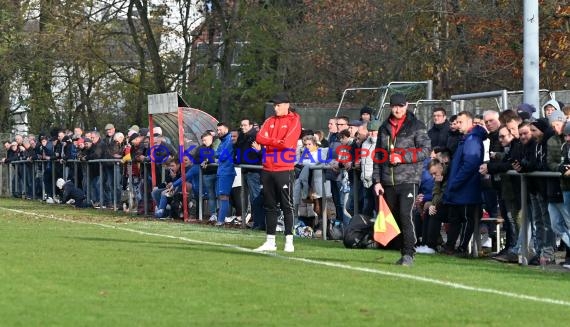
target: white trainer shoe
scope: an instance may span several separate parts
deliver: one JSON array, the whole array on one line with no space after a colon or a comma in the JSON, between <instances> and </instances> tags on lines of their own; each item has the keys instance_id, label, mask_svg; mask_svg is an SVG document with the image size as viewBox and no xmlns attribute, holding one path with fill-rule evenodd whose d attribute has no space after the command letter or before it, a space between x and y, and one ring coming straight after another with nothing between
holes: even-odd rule
<instances>
[{"instance_id":1,"label":"white trainer shoe","mask_svg":"<svg viewBox=\"0 0 570 327\"><path fill-rule=\"evenodd\" d=\"M255 252L269 252L269 251L273 252L277 250L276 244L275 243L271 243L266 241L259 247L253 250Z\"/></svg>"},{"instance_id":2,"label":"white trainer shoe","mask_svg":"<svg viewBox=\"0 0 570 327\"><path fill-rule=\"evenodd\" d=\"M492 246L492 239L487 235L486 234L483 238L482 243L481 241L481 246L487 248L491 248Z\"/></svg>"},{"instance_id":3,"label":"white trainer shoe","mask_svg":"<svg viewBox=\"0 0 570 327\"><path fill-rule=\"evenodd\" d=\"M284 252L294 253L292 252L294 252L294 246L292 242L291 243L287 242L286 241L284 248Z\"/></svg>"},{"instance_id":4,"label":"white trainer shoe","mask_svg":"<svg viewBox=\"0 0 570 327\"><path fill-rule=\"evenodd\" d=\"M209 217L209 222L212 223L218 222L217 221L217 216L216 214L212 214L210 218Z\"/></svg>"},{"instance_id":5,"label":"white trainer shoe","mask_svg":"<svg viewBox=\"0 0 570 327\"><path fill-rule=\"evenodd\" d=\"M425 254L435 254L436 251L433 249L425 245L421 245L423 246L418 246L416 249L416 253Z\"/></svg>"}]
</instances>

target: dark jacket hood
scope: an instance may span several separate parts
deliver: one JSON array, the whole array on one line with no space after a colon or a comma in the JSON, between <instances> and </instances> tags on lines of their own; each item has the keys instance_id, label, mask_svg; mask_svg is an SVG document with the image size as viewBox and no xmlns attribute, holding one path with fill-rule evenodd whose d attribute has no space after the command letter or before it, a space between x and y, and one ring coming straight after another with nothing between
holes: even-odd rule
<instances>
[{"instance_id":1,"label":"dark jacket hood","mask_svg":"<svg viewBox=\"0 0 570 327\"><path fill-rule=\"evenodd\" d=\"M481 126L477 125L475 125L467 135L472 135L477 136L481 138L481 140L483 140L487 139L488 135L488 133L486 129Z\"/></svg>"}]
</instances>

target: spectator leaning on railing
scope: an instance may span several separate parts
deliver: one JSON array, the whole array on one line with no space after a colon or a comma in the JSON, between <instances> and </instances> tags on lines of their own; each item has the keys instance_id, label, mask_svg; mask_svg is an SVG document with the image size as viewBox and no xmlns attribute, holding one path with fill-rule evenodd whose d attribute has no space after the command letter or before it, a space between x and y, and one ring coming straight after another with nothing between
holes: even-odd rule
<instances>
[{"instance_id":1,"label":"spectator leaning on railing","mask_svg":"<svg viewBox=\"0 0 570 327\"><path fill-rule=\"evenodd\" d=\"M253 128L253 124L250 119L246 118L241 120L241 129L236 144L236 163L240 164L255 165L261 165L262 159L262 154L259 145L255 142L257 131ZM242 173L245 178L247 189L249 194L252 212L253 224L250 226L254 229L265 230L266 226L265 221L265 215L263 209L263 196L261 190L261 170L253 169L247 169L243 168Z\"/></svg>"}]
</instances>

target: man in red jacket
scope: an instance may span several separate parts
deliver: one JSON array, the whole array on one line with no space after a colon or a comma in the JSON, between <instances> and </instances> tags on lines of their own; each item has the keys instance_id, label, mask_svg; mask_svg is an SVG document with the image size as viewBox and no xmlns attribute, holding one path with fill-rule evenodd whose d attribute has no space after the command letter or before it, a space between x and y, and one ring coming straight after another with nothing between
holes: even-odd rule
<instances>
[{"instance_id":1,"label":"man in red jacket","mask_svg":"<svg viewBox=\"0 0 570 327\"><path fill-rule=\"evenodd\" d=\"M261 127L256 137L256 142L265 147L262 159L263 169L261 179L263 187L263 196L266 213L266 227L267 237L265 243L254 250L258 252L267 251L276 251L275 234L280 208L284 215L285 239L284 252L294 252L292 228L293 224L293 202L292 198L294 179L294 168L296 157L296 147L301 131L301 123L300 116L290 108L290 101L287 93L279 93L272 100L274 107L275 115L267 119ZM281 205L279 210L278 203Z\"/></svg>"}]
</instances>

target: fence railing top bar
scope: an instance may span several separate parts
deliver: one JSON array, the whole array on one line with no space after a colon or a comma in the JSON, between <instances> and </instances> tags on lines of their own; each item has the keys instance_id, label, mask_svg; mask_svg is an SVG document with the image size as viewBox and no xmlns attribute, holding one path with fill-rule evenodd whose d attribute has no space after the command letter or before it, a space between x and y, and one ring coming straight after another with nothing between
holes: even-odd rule
<instances>
[{"instance_id":1,"label":"fence railing top bar","mask_svg":"<svg viewBox=\"0 0 570 327\"><path fill-rule=\"evenodd\" d=\"M546 171L537 171L525 173L520 173L514 170L510 170L506 173L509 175L522 175L528 177L561 177L562 174L560 172Z\"/></svg>"},{"instance_id":2,"label":"fence railing top bar","mask_svg":"<svg viewBox=\"0 0 570 327\"><path fill-rule=\"evenodd\" d=\"M474 99L485 98L502 96L508 90L500 90L496 91L492 91L475 93L463 94L452 95L450 98L452 100L465 100Z\"/></svg>"}]
</instances>

